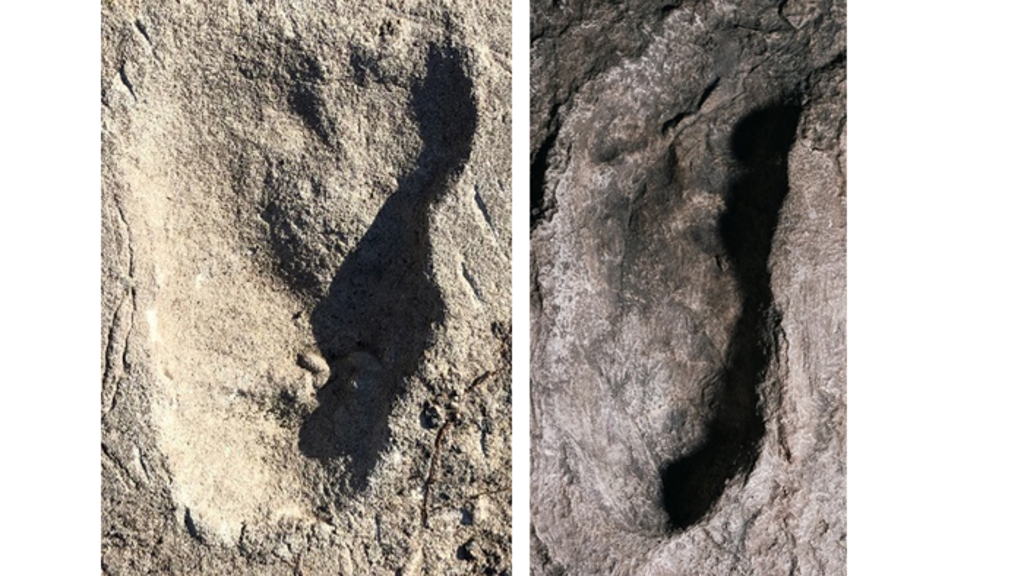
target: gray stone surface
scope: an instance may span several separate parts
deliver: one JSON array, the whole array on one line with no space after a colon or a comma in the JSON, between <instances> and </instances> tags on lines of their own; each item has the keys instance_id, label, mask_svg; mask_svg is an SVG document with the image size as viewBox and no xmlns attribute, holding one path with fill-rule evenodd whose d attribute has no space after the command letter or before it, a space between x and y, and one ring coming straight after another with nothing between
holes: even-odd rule
<instances>
[{"instance_id":1,"label":"gray stone surface","mask_svg":"<svg viewBox=\"0 0 1024 576\"><path fill-rule=\"evenodd\" d=\"M845 4L827 1L596 4L535 2L532 7L531 226L531 452L532 573L541 574L845 574L846 519L845 472Z\"/></svg>"},{"instance_id":2,"label":"gray stone surface","mask_svg":"<svg viewBox=\"0 0 1024 576\"><path fill-rule=\"evenodd\" d=\"M121 1L102 2L102 565L105 574L498 574L510 572L510 7L508 2L272 2L247 0L222 3Z\"/></svg>"}]
</instances>

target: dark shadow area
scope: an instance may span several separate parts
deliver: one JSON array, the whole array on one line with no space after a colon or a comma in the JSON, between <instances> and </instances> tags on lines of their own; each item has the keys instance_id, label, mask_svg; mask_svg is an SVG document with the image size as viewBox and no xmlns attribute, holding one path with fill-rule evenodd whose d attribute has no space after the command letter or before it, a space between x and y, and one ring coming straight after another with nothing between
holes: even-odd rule
<instances>
[{"instance_id":1,"label":"dark shadow area","mask_svg":"<svg viewBox=\"0 0 1024 576\"><path fill-rule=\"evenodd\" d=\"M544 191L545 181L545 174L548 167L550 154L558 135L557 127L544 140L531 160L530 171L530 226L531 232L542 220L546 219L551 208L550 203L545 197Z\"/></svg>"},{"instance_id":2,"label":"dark shadow area","mask_svg":"<svg viewBox=\"0 0 1024 576\"><path fill-rule=\"evenodd\" d=\"M734 130L731 141L732 154L739 165L739 175L730 186L726 198L726 209L718 224L718 231L742 296L741 314L734 329L712 408L714 416L708 424L705 441L695 452L669 463L661 472L663 503L670 520L670 530L681 530L693 525L707 513L722 494L728 481L739 474L748 474L756 462L758 449L765 432L764 418L758 405L758 388L775 350L775 337L778 321L771 292L768 260L780 210L788 191L788 154L794 140L801 109L794 105L779 105L757 111L743 118Z\"/></svg>"},{"instance_id":3,"label":"dark shadow area","mask_svg":"<svg viewBox=\"0 0 1024 576\"><path fill-rule=\"evenodd\" d=\"M412 88L411 101L423 146L413 171L400 180L397 190L389 196L370 227L339 268L326 295L311 313L311 325L318 347L332 369L327 384L316 394L320 405L302 424L299 434L299 448L306 456L324 461L343 459L348 488L361 491L389 440L388 417L395 399L402 391L403 382L416 371L422 356L432 341L433 326L445 320L444 303L433 279L428 232L428 209L451 185L468 160L477 123L477 105L473 96L472 83L463 70L463 56L450 46L430 45L424 79Z\"/></svg>"}]
</instances>

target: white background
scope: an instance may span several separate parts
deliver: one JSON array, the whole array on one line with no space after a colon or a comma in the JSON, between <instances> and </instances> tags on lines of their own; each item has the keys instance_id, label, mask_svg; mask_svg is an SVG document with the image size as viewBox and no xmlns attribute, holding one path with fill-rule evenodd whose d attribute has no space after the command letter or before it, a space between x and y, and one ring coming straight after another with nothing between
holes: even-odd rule
<instances>
[{"instance_id":1,"label":"white background","mask_svg":"<svg viewBox=\"0 0 1024 576\"><path fill-rule=\"evenodd\" d=\"M1022 14L1014 2L853 2L849 11L849 573L854 574L990 574L1018 572L1024 499L1018 464L1024 439L1022 355L1022 194ZM100 179L100 16L97 2L17 3L6 5L0 20L1 133L0 188L3 201L0 241L3 370L0 379L0 512L0 572L8 574L94 574L99 570L100 538ZM514 573L528 574L528 81L528 2L516 0L514 11L514 221Z\"/></svg>"}]
</instances>

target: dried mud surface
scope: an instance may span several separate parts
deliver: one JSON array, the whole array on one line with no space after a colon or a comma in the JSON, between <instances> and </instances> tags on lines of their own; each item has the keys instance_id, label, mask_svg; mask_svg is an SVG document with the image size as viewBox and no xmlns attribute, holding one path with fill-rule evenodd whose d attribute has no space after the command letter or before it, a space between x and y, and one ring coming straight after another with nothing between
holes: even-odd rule
<instances>
[{"instance_id":1,"label":"dried mud surface","mask_svg":"<svg viewBox=\"0 0 1024 576\"><path fill-rule=\"evenodd\" d=\"M104 574L510 574L510 61L510 7L506 1L450 5L439 2L338 3L105 1L102 6L102 565Z\"/></svg>"},{"instance_id":2,"label":"dried mud surface","mask_svg":"<svg viewBox=\"0 0 1024 576\"><path fill-rule=\"evenodd\" d=\"M844 574L846 557L845 464L845 185L846 113L845 4L826 0L770 2L635 2L630 4L532 3L531 58L531 282L531 567L533 574Z\"/></svg>"}]
</instances>

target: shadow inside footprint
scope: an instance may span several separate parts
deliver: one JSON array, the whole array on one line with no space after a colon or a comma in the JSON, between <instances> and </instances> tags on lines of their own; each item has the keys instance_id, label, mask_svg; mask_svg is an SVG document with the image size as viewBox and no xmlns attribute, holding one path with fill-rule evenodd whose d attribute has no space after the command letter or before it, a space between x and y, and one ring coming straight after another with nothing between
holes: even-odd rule
<instances>
[{"instance_id":1,"label":"shadow inside footprint","mask_svg":"<svg viewBox=\"0 0 1024 576\"><path fill-rule=\"evenodd\" d=\"M775 334L778 322L771 291L768 261L780 210L789 189L787 173L789 151L793 143L801 109L794 105L778 105L753 112L740 121L732 134L731 148L740 173L730 186L726 198L726 209L718 223L718 229L742 299L741 314L733 330L724 369L719 378L704 441L696 451L669 463L661 471L663 505L669 516L670 530L682 530L699 521L721 496L729 480L739 474L748 474L756 461L758 448L765 431L765 423L758 405L758 388L775 350Z\"/></svg>"},{"instance_id":2,"label":"shadow inside footprint","mask_svg":"<svg viewBox=\"0 0 1024 576\"><path fill-rule=\"evenodd\" d=\"M397 190L389 196L364 236L340 266L327 293L311 313L311 326L316 343L331 369L328 381L317 393L319 407L305 419L299 432L299 448L306 456L324 461L343 458L349 489L362 490L389 440L388 415L407 378L415 372L423 354L432 342L435 326L444 320L444 303L432 275L428 229L429 207L449 188L468 160L477 123L477 108L470 81L463 69L463 55L449 46L430 45L424 79L413 87L410 102L418 125L422 146L413 171L400 180Z\"/></svg>"}]
</instances>

